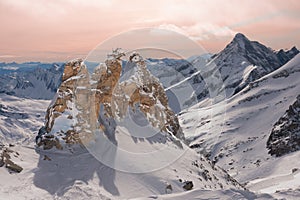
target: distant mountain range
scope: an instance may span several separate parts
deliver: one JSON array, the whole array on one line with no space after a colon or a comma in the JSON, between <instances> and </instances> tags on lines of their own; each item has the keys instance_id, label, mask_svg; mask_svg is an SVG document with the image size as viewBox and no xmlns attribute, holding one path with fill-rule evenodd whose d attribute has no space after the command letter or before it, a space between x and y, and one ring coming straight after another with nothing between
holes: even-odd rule
<instances>
[{"instance_id":1,"label":"distant mountain range","mask_svg":"<svg viewBox=\"0 0 300 200\"><path fill-rule=\"evenodd\" d=\"M32 62L28 63L19 64L15 63L0 63L0 71L2 72L0 76L0 93L4 93L20 97L24 97L38 99L52 99L57 89L61 82L61 78L64 67L64 65L55 63L51 64L47 64L36 62Z\"/></svg>"},{"instance_id":2,"label":"distant mountain range","mask_svg":"<svg viewBox=\"0 0 300 200\"><path fill-rule=\"evenodd\" d=\"M168 58L162 59L147 59L147 66L154 75L158 77L165 88L173 87L167 90L167 94L171 102L172 109L176 112L189 107L206 98L211 98L211 88L214 87L204 82L206 78L218 72L221 76L223 86L217 88L217 93L223 92L228 98L245 87L252 81L256 80L266 74L275 70L293 58L299 51L295 46L289 50L283 50L275 51L255 41L251 41L239 32L230 43L222 51L215 55L207 54L200 56L192 56L186 60L182 59L172 59ZM4 93L13 94L17 96L34 98L51 99L59 85L61 76L64 66L62 63L52 63L54 64L35 62L19 63L0 63L0 70L1 74L0 79L0 92ZM92 63L87 63L87 67L97 67ZM203 73L199 73L199 69L203 71Z\"/></svg>"}]
</instances>

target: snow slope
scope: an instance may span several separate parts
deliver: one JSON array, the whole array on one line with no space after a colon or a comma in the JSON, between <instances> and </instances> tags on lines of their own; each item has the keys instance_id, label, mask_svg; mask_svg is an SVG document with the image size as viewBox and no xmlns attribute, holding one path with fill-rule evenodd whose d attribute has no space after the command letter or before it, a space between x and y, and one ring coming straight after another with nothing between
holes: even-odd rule
<instances>
[{"instance_id":1,"label":"snow slope","mask_svg":"<svg viewBox=\"0 0 300 200\"><path fill-rule=\"evenodd\" d=\"M246 184L250 181L263 178L264 183L271 182L275 177L286 176L290 178L282 178L286 181L276 181L269 185L257 187L252 185L251 187L256 190L266 192L273 192L277 189L290 189L288 182L298 183L292 187L300 188L300 184L296 180L299 178L295 174L291 175L294 168L299 168L300 164L300 151L277 158L270 156L266 147L267 141L270 134L275 123L296 100L297 95L300 93L300 54L296 57L277 70L251 83L244 89L237 94L223 102L213 105L199 104L182 112L179 117L181 125L185 133L186 138L191 142L190 146L194 148L198 151L204 153L214 162L225 169L239 181Z\"/></svg>"},{"instance_id":2,"label":"snow slope","mask_svg":"<svg viewBox=\"0 0 300 200\"><path fill-rule=\"evenodd\" d=\"M173 193L184 192L183 185L185 180L193 181L194 188L200 188L208 190L222 187L230 190L231 189L244 191L240 186L218 167L213 168L209 162L204 158L185 146L184 149L176 150L177 146L173 142L163 143L153 143L149 141L134 141L130 135L125 129L120 129L117 139L120 143L130 147L139 153L144 152L147 146L156 149L160 149L168 145L177 153L183 153L181 157L173 163L166 167L149 173L136 174L117 171L102 164L88 151L84 148L80 147L74 147L73 151L48 151L40 149L35 149L33 141L36 136L32 134L26 135L21 134L20 138L28 138L26 141L14 142L15 146L9 148L19 153L19 157L14 158L14 162L23 167L23 171L18 174L9 174L5 167L0 167L0 199L42 199L75 199L123 199L148 196L155 194L165 194L167 185L172 184ZM5 96L6 104L17 104L12 100L19 101L19 107L23 107L20 102L24 102L28 106L36 108L49 102L40 100L20 99L16 97ZM40 118L34 119L35 113L27 109L30 120L37 124L41 124L43 120ZM154 157L150 160L146 161L150 163L159 162L161 159ZM7 135L5 137L7 141L13 142L15 136ZM33 129L31 131L37 133L37 127L27 124ZM165 158L162 153L160 158ZM122 135L121 131L126 131Z\"/></svg>"},{"instance_id":3,"label":"snow slope","mask_svg":"<svg viewBox=\"0 0 300 200\"><path fill-rule=\"evenodd\" d=\"M105 200L112 199L131 199L131 197L142 199L240 199L274 199L270 196L265 194L257 195L251 192L234 188L221 190L217 190L208 188L198 189L198 183L192 191L182 191L181 185L183 184L171 178L189 176L191 181L193 176L196 176L194 169L186 168L187 158L181 160L165 169L149 174L130 174L118 172L106 167L97 161L91 154L83 151L80 155L51 153L42 151L37 153L30 146L13 146L13 150L20 152L19 160L15 161L25 169L19 174L9 174L4 168L0 168L1 179L0 184L0 199L13 199L17 200L32 199L93 199L101 199ZM167 184L172 184L173 193L165 195L165 188ZM186 175L179 175L187 169L193 172ZM46 154L52 160L44 160Z\"/></svg>"},{"instance_id":4,"label":"snow slope","mask_svg":"<svg viewBox=\"0 0 300 200\"><path fill-rule=\"evenodd\" d=\"M26 141L32 142L36 132L40 127L43 123L44 116L45 114L45 110L49 104L49 100L39 100L22 98L8 95L4 94L0 94L0 137L3 142L7 143L13 142L11 143Z\"/></svg>"},{"instance_id":5,"label":"snow slope","mask_svg":"<svg viewBox=\"0 0 300 200\"><path fill-rule=\"evenodd\" d=\"M249 200L258 199L256 200L262 199L266 200L269 199L273 199L275 198L270 195L266 194L256 194L248 191L232 190L213 190L215 191L209 190L205 190L195 189L195 190L177 194L157 195L153 195L148 197L142 198L137 198L133 200L145 200L149 199L168 200L179 200L186 199L190 200L194 199L201 200L206 200L225 199L229 200L236 199L245 199Z\"/></svg>"}]
</instances>

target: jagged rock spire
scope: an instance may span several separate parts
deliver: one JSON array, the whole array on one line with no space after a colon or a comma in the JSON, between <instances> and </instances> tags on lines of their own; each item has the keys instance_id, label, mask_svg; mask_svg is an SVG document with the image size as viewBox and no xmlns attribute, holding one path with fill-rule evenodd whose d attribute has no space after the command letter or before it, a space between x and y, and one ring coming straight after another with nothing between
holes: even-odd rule
<instances>
[{"instance_id":1,"label":"jagged rock spire","mask_svg":"<svg viewBox=\"0 0 300 200\"><path fill-rule=\"evenodd\" d=\"M106 135L113 135L117 125L115 120L126 117L128 109L139 110L154 128L156 128L173 136L183 139L184 137L176 115L168 106L168 99L162 86L158 80L147 70L144 59L139 54L135 52L130 55L128 63L133 63L134 70L130 72L128 78L120 80L122 69L122 64L121 60L125 53L120 49L116 49L110 54L108 54L107 60L97 68L93 75L89 76L87 69L82 60L75 60L66 64L61 85L55 98L47 110L45 126L40 129L37 139L37 144L47 149L54 147L61 150L65 146L61 143L72 144L85 144L93 139L92 133L94 129L101 129Z\"/></svg>"}]
</instances>

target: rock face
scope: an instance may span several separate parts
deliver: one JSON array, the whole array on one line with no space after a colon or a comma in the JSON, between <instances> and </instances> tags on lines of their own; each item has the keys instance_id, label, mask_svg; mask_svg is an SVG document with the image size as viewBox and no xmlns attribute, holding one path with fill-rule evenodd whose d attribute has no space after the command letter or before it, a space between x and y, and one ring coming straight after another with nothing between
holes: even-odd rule
<instances>
[{"instance_id":1,"label":"rock face","mask_svg":"<svg viewBox=\"0 0 300 200\"><path fill-rule=\"evenodd\" d=\"M279 50L276 54L278 58L282 65L286 63L290 60L296 55L299 53L299 50L295 47L291 48L290 50L284 51L283 49Z\"/></svg>"},{"instance_id":2,"label":"rock face","mask_svg":"<svg viewBox=\"0 0 300 200\"><path fill-rule=\"evenodd\" d=\"M44 149L50 149L54 147L58 149L63 149L66 145L75 144L85 144L93 139L93 130L100 129L108 135L113 135L117 125L116 120L122 119L128 115L128 110L141 113L153 127L167 133L172 136L183 139L183 134L178 121L177 117L168 105L168 99L162 86L159 81L147 70L144 59L137 53L133 53L123 70L122 65L121 58L126 55L119 49L115 49L108 57L106 61L98 66L90 77L87 69L82 60L75 60L66 64L62 78L62 82L55 97L52 102L48 107L45 119L45 124L39 131L36 141L38 146L43 146Z\"/></svg>"},{"instance_id":3,"label":"rock face","mask_svg":"<svg viewBox=\"0 0 300 200\"><path fill-rule=\"evenodd\" d=\"M300 150L300 99L300 95L298 95L297 99L289 108L286 112L275 124L273 128L270 136L267 142L267 149L268 147L270 155L280 156L296 151Z\"/></svg>"},{"instance_id":4,"label":"rock face","mask_svg":"<svg viewBox=\"0 0 300 200\"><path fill-rule=\"evenodd\" d=\"M87 85L88 81L89 81L88 72L82 60L76 60L70 62L66 64L62 78L62 82L53 100L49 106L46 113L45 120L45 125L39 131L38 135L36 139L38 146L42 146L46 149L50 149L55 146L58 149L62 149L61 141L63 141L67 144L74 144L81 143L77 130L79 125L81 128L85 126L81 126L85 121L81 121L82 115L87 113L77 113L79 108L80 110L82 105L79 101L80 98L83 98L81 92L82 88L77 88L78 84ZM74 123L73 116L74 114L78 118L78 122ZM77 106L75 108L75 101L78 102ZM85 102L86 106L89 102ZM75 96L75 93L79 95Z\"/></svg>"},{"instance_id":5,"label":"rock face","mask_svg":"<svg viewBox=\"0 0 300 200\"><path fill-rule=\"evenodd\" d=\"M165 92L163 87L158 80L148 71L144 60L138 53L134 53L129 57L129 61L125 67L124 73L125 80L121 80L115 89L114 97L113 99L116 103L112 104L112 108L116 114L117 113L118 117L123 118L126 114L128 106L135 111L137 107L146 117L153 127L155 127L164 132L167 132L179 138L183 139L183 134L179 124L178 120L173 111L169 108L168 103L168 99Z\"/></svg>"}]
</instances>

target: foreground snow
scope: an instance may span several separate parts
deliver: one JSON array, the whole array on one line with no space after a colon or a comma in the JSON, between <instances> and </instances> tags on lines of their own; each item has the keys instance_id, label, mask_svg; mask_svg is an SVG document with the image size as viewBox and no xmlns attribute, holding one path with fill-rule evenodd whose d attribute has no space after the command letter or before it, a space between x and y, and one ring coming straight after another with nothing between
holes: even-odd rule
<instances>
[{"instance_id":1,"label":"foreground snow","mask_svg":"<svg viewBox=\"0 0 300 200\"><path fill-rule=\"evenodd\" d=\"M154 150L161 149L167 146L181 155L177 160L169 165L148 173L128 173L115 170L104 165L100 162L84 148L79 146L68 149L71 151L62 151L54 149L47 151L35 147L34 140L39 127L43 121L42 116L35 114L43 111L49 102L41 100L25 99L4 95L1 104L15 109L15 111L10 110L10 114L9 118L12 122L9 131L15 134L0 134L6 140L5 144L12 143L15 145L8 148L19 154L11 159L17 164L23 167L23 171L19 173L11 173L4 167L0 167L0 199L68 199L72 198L79 199L125 199L143 197L154 195L162 195L166 194L168 185L172 185L172 193L184 193L183 185L185 181L192 181L195 188L203 190L216 190L222 187L227 190L239 190L243 191L243 188L219 168L213 168L207 160L192 150L185 146L181 149L177 147L175 143L169 141L141 140L135 141L125 129L121 127L117 127L118 133L115 140L119 141L119 146L129 151L133 151L140 153L150 149ZM166 156L162 153L156 157L149 157L143 162L152 164L162 160ZM22 108L22 113L28 114L25 119L13 118L16 108ZM22 130L22 126L19 127L21 131L14 131L15 124L28 122L26 127ZM3 123L7 123L6 116L1 115ZM124 162L127 162L126 157L124 157Z\"/></svg>"},{"instance_id":2,"label":"foreground snow","mask_svg":"<svg viewBox=\"0 0 300 200\"><path fill-rule=\"evenodd\" d=\"M246 199L250 200L257 199L265 200L269 199L273 199L275 198L267 194L261 194L257 195L251 192L232 189L228 190L217 190L211 191L213 190L206 190L197 189L188 192L173 194L162 195L156 196L155 195L147 197L134 199L135 200L145 200L149 199L168 200L180 200L185 199L192 200L190 199L205 200L226 199Z\"/></svg>"},{"instance_id":3,"label":"foreground snow","mask_svg":"<svg viewBox=\"0 0 300 200\"><path fill-rule=\"evenodd\" d=\"M25 169L20 174L9 174L4 167L0 168L1 181L0 182L0 199L42 199L67 199L71 198L80 199L123 199L165 194L167 184L171 184L173 189L173 193L183 193L182 184L178 179L187 180L192 180L195 188L201 188L214 189L216 183L223 183L227 190L231 191L226 185L227 183L221 180L213 180L210 182L200 181L197 167L193 166L189 166L190 158L197 158L192 151L187 151L187 155L174 163L170 166L152 173L136 174L120 172L112 169L102 164L84 149L78 154L63 152L36 151L32 146L20 145L10 148L20 154L14 161ZM236 189L232 185L232 193L249 193L245 191ZM216 171L211 173L219 174L220 172Z\"/></svg>"}]
</instances>

